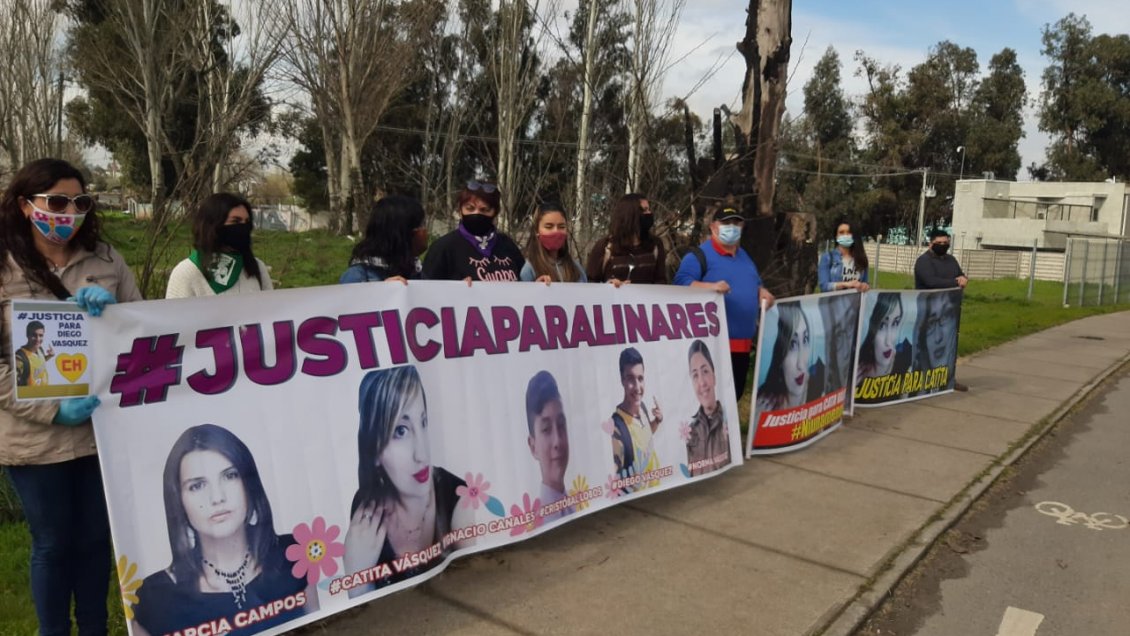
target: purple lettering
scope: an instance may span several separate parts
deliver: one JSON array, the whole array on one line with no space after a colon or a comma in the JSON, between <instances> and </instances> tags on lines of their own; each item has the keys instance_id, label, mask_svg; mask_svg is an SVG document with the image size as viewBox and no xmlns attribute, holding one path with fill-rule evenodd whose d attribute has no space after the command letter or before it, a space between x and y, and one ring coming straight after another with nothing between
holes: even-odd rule
<instances>
[{"instance_id":1,"label":"purple lettering","mask_svg":"<svg viewBox=\"0 0 1130 636\"><path fill-rule=\"evenodd\" d=\"M489 355L497 352L489 329L478 308L471 305L468 309L464 326L463 338L459 352L459 357L472 357L477 350L482 350Z\"/></svg>"},{"instance_id":2,"label":"purple lettering","mask_svg":"<svg viewBox=\"0 0 1130 636\"><path fill-rule=\"evenodd\" d=\"M268 367L265 357L266 352L263 341L262 325L256 324L247 325L241 328L240 338L244 362L244 371L248 378L257 384L269 386L285 383L294 375L297 370L294 323L289 321L278 321L273 324L273 332L275 364Z\"/></svg>"},{"instance_id":3,"label":"purple lettering","mask_svg":"<svg viewBox=\"0 0 1130 636\"><path fill-rule=\"evenodd\" d=\"M592 314L594 329L597 336L596 343L599 346L621 344L615 331L607 333L604 329L604 313L601 305L592 305Z\"/></svg>"},{"instance_id":4,"label":"purple lettering","mask_svg":"<svg viewBox=\"0 0 1130 636\"><path fill-rule=\"evenodd\" d=\"M587 308L582 305L578 305L574 311L572 325L571 341L574 347L579 346L582 341L591 347L595 346L597 342L594 336L587 313Z\"/></svg>"},{"instance_id":5,"label":"purple lettering","mask_svg":"<svg viewBox=\"0 0 1130 636\"><path fill-rule=\"evenodd\" d=\"M443 341L444 358L451 359L459 357L458 346L458 339L454 308L449 307L445 307L440 309L441 326L441 330Z\"/></svg>"},{"instance_id":6,"label":"purple lettering","mask_svg":"<svg viewBox=\"0 0 1130 636\"><path fill-rule=\"evenodd\" d=\"M439 322L437 316L427 308L415 307L408 312L406 319L407 342L414 358L420 362L426 362L436 357L440 353L441 345L433 339L428 339L423 345L419 340L418 327L422 325L428 329L434 328Z\"/></svg>"},{"instance_id":7,"label":"purple lettering","mask_svg":"<svg viewBox=\"0 0 1130 636\"><path fill-rule=\"evenodd\" d=\"M522 336L520 342L519 351L524 352L528 351L535 346L542 350L548 350L548 345L546 335L542 329L541 320L534 307L526 306L523 311L522 322Z\"/></svg>"},{"instance_id":8,"label":"purple lettering","mask_svg":"<svg viewBox=\"0 0 1130 636\"><path fill-rule=\"evenodd\" d=\"M714 302L710 302L706 304L706 317L711 326L709 330L709 336L717 336L720 332L720 321L717 314L718 312L718 305Z\"/></svg>"},{"instance_id":9,"label":"purple lettering","mask_svg":"<svg viewBox=\"0 0 1130 636\"><path fill-rule=\"evenodd\" d=\"M656 342L662 338L672 340L672 334L662 307L659 305L652 305L652 337Z\"/></svg>"},{"instance_id":10,"label":"purple lettering","mask_svg":"<svg viewBox=\"0 0 1130 636\"><path fill-rule=\"evenodd\" d=\"M375 312L362 313L343 315L338 317L338 326L342 332L352 332L357 350L358 360L362 369L379 368L379 362L373 337L372 330L381 325L380 316Z\"/></svg>"},{"instance_id":11,"label":"purple lettering","mask_svg":"<svg viewBox=\"0 0 1130 636\"><path fill-rule=\"evenodd\" d=\"M667 310L671 321L670 325L673 336L678 338L689 339L693 337L688 326L686 309L682 305L674 303L667 304Z\"/></svg>"},{"instance_id":12,"label":"purple lettering","mask_svg":"<svg viewBox=\"0 0 1130 636\"><path fill-rule=\"evenodd\" d=\"M498 306L491 309L494 335L497 353L508 353L508 343L518 338L521 334L521 326L518 314L514 308L506 306Z\"/></svg>"},{"instance_id":13,"label":"purple lettering","mask_svg":"<svg viewBox=\"0 0 1130 636\"><path fill-rule=\"evenodd\" d=\"M348 354L343 344L331 337L318 337L335 335L338 330L336 321L328 317L313 317L304 321L299 327L297 334L297 343L300 350L311 356L320 356L321 359L306 358L303 362L301 368L303 374L316 377L329 377L342 372L348 363Z\"/></svg>"},{"instance_id":14,"label":"purple lettering","mask_svg":"<svg viewBox=\"0 0 1130 636\"><path fill-rule=\"evenodd\" d=\"M567 332L568 324L568 319L567 314L563 307L551 305L544 306L544 313L546 321L546 332L548 343L550 349L573 348L569 341Z\"/></svg>"},{"instance_id":15,"label":"purple lettering","mask_svg":"<svg viewBox=\"0 0 1130 636\"><path fill-rule=\"evenodd\" d=\"M687 305L691 331L696 338L703 338L710 335L710 331L706 325L706 319L704 309L701 304L696 303Z\"/></svg>"},{"instance_id":16,"label":"purple lettering","mask_svg":"<svg viewBox=\"0 0 1130 636\"><path fill-rule=\"evenodd\" d=\"M405 337L402 327L398 310L387 310L380 313L386 336L386 340L389 347L390 355L393 365L399 365L408 363L408 357L405 342Z\"/></svg>"},{"instance_id":17,"label":"purple lettering","mask_svg":"<svg viewBox=\"0 0 1130 636\"><path fill-rule=\"evenodd\" d=\"M641 304L634 308L630 306L624 306L625 322L629 342L635 343L642 339L645 342L653 340L652 339L646 315L647 311L645 306Z\"/></svg>"},{"instance_id":18,"label":"purple lettering","mask_svg":"<svg viewBox=\"0 0 1130 636\"><path fill-rule=\"evenodd\" d=\"M235 356L234 328L230 326L199 331L196 335L195 344L197 349L211 348L215 362L215 373L210 374L202 370L191 375L187 378L187 382L192 389L198 393L205 395L213 395L225 392L233 387L236 381L238 364Z\"/></svg>"}]
</instances>

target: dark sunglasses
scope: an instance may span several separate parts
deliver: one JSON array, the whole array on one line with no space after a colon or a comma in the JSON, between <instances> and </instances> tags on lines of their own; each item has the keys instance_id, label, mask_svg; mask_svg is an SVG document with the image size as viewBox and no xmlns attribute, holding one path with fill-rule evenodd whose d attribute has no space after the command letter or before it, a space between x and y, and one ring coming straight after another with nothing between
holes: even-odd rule
<instances>
[{"instance_id":1,"label":"dark sunglasses","mask_svg":"<svg viewBox=\"0 0 1130 636\"><path fill-rule=\"evenodd\" d=\"M494 194L497 190L497 185L490 183L485 183L474 180L466 182L467 189L473 191L480 191L487 194Z\"/></svg>"},{"instance_id":2,"label":"dark sunglasses","mask_svg":"<svg viewBox=\"0 0 1130 636\"><path fill-rule=\"evenodd\" d=\"M65 213L69 205L73 204L76 212L84 214L90 212L95 206L95 200L91 195L84 194L73 197L61 194L36 194L31 197L33 199L41 198L46 202L46 210L55 213Z\"/></svg>"}]
</instances>

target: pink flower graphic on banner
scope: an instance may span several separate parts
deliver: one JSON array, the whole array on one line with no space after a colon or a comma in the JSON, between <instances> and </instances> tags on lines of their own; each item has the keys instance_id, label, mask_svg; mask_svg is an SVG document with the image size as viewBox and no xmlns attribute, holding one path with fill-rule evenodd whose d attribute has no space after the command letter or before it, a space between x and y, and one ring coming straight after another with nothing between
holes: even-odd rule
<instances>
[{"instance_id":1,"label":"pink flower graphic on banner","mask_svg":"<svg viewBox=\"0 0 1130 636\"><path fill-rule=\"evenodd\" d=\"M316 584L323 574L328 577L334 575L338 569L335 559L343 557L345 553L344 543L334 541L340 533L340 528L335 525L327 528L324 518L320 516L313 520L312 527L302 522L292 530L296 544L290 545L286 550L285 555L294 565L291 572L296 579L306 577L308 584Z\"/></svg>"},{"instance_id":2,"label":"pink flower graphic on banner","mask_svg":"<svg viewBox=\"0 0 1130 636\"><path fill-rule=\"evenodd\" d=\"M614 487L614 482L619 481L619 475L613 474L608 477L605 486L605 495L610 500L618 498L622 494L619 489Z\"/></svg>"},{"instance_id":3,"label":"pink flower graphic on banner","mask_svg":"<svg viewBox=\"0 0 1130 636\"><path fill-rule=\"evenodd\" d=\"M601 423L601 427L607 434L611 436L614 432L615 426L611 418Z\"/></svg>"},{"instance_id":4,"label":"pink flower graphic on banner","mask_svg":"<svg viewBox=\"0 0 1130 636\"><path fill-rule=\"evenodd\" d=\"M486 505L490 497L487 493L492 485L484 477L481 473L473 474L468 472L465 476L466 485L461 485L456 488L456 493L460 499L460 503L464 508L471 507L477 510L480 505Z\"/></svg>"},{"instance_id":5,"label":"pink flower graphic on banner","mask_svg":"<svg viewBox=\"0 0 1130 636\"><path fill-rule=\"evenodd\" d=\"M129 561L124 554L117 560L117 568L124 615L127 620L134 620L133 606L139 602L137 592L144 582L142 578L134 578L137 573L137 564Z\"/></svg>"},{"instance_id":6,"label":"pink flower graphic on banner","mask_svg":"<svg viewBox=\"0 0 1130 636\"><path fill-rule=\"evenodd\" d=\"M540 498L536 498L531 501L529 493L523 494L522 508L515 504L511 505L510 512L511 516L517 517L522 516L530 516L531 520L524 524L512 528L510 532L510 536L516 536L526 532L530 532L543 524L544 520L540 513L541 505Z\"/></svg>"},{"instance_id":7,"label":"pink flower graphic on banner","mask_svg":"<svg viewBox=\"0 0 1130 636\"><path fill-rule=\"evenodd\" d=\"M689 423L685 421L680 424L679 429L679 435L682 441L685 443L690 439L691 435L691 427Z\"/></svg>"}]
</instances>

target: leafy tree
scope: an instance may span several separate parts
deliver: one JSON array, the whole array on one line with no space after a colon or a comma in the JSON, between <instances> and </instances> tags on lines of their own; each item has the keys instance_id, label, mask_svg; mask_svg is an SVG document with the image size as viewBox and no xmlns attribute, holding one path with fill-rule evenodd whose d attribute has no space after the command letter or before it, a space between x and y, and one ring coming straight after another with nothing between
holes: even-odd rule
<instances>
[{"instance_id":1,"label":"leafy tree","mask_svg":"<svg viewBox=\"0 0 1130 636\"><path fill-rule=\"evenodd\" d=\"M1023 135L1023 112L1027 99L1027 91L1023 71L1017 61L1016 52L1010 48L1005 48L991 58L989 65L989 75L983 79L972 100L970 132L965 142L965 172L992 171L998 178L1015 179L1021 163L1018 147L1019 140Z\"/></svg>"}]
</instances>

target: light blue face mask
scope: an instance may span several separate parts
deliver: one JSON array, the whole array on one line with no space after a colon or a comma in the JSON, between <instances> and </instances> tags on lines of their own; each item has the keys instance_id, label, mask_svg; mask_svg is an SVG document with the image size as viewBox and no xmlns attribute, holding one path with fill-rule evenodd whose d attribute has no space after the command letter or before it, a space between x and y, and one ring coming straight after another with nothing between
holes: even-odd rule
<instances>
[{"instance_id":1,"label":"light blue face mask","mask_svg":"<svg viewBox=\"0 0 1130 636\"><path fill-rule=\"evenodd\" d=\"M719 240L725 245L731 246L737 244L741 238L742 228L736 225L722 225L719 229Z\"/></svg>"},{"instance_id":2,"label":"light blue face mask","mask_svg":"<svg viewBox=\"0 0 1130 636\"><path fill-rule=\"evenodd\" d=\"M844 247L850 247L854 244L854 240L852 235L841 235L836 238L837 244Z\"/></svg>"}]
</instances>

